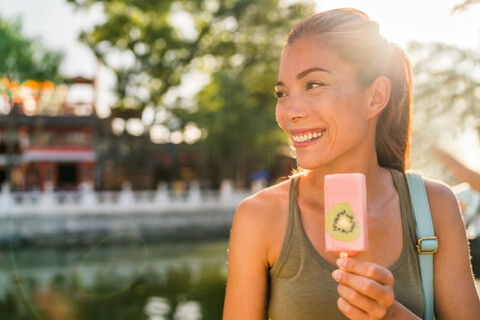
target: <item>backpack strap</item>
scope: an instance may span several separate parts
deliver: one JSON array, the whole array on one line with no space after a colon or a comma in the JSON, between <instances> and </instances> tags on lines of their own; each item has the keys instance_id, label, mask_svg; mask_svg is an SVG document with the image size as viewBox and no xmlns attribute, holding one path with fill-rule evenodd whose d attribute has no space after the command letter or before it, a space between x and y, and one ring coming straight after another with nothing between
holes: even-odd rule
<instances>
[{"instance_id":1,"label":"backpack strap","mask_svg":"<svg viewBox=\"0 0 480 320\"><path fill-rule=\"evenodd\" d=\"M424 319L429 320L434 319L434 301L433 278L433 254L438 250L438 241L435 235L426 190L421 176L417 174L407 173L406 176L416 228L417 238L417 250L419 254L419 264L424 300Z\"/></svg>"}]
</instances>

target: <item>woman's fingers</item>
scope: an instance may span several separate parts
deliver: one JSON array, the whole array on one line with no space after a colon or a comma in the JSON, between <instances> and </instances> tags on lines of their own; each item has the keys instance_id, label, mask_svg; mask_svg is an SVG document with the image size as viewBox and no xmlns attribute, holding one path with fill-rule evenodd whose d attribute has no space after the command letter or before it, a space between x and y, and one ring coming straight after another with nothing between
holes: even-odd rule
<instances>
[{"instance_id":1,"label":"woman's fingers","mask_svg":"<svg viewBox=\"0 0 480 320\"><path fill-rule=\"evenodd\" d=\"M332 275L339 284L337 290L340 296L339 303L339 309L346 315L352 319L383 319L388 313L389 309L393 304L395 300L393 289L394 278L390 271L385 268L375 264L354 259L345 258L336 260L340 269L334 271ZM350 315L355 314L355 316Z\"/></svg>"},{"instance_id":2,"label":"woman's fingers","mask_svg":"<svg viewBox=\"0 0 480 320\"><path fill-rule=\"evenodd\" d=\"M337 300L337 306L338 308L344 315L350 319L361 320L367 319L371 319L371 317L364 311L358 308L352 304L350 303L345 299L341 297Z\"/></svg>"},{"instance_id":3,"label":"woman's fingers","mask_svg":"<svg viewBox=\"0 0 480 320\"><path fill-rule=\"evenodd\" d=\"M374 280L382 284L387 285L393 286L394 280L392 273L387 269L376 264L372 263L349 258L337 258L337 264L339 268L345 271L366 277Z\"/></svg>"},{"instance_id":4,"label":"woman's fingers","mask_svg":"<svg viewBox=\"0 0 480 320\"><path fill-rule=\"evenodd\" d=\"M393 304L394 298L393 290L391 286L384 285L370 278L369 278L341 270L334 270L333 276L339 283L349 287L370 298L376 301L380 304L386 306Z\"/></svg>"},{"instance_id":5,"label":"woman's fingers","mask_svg":"<svg viewBox=\"0 0 480 320\"><path fill-rule=\"evenodd\" d=\"M349 287L341 284L338 284L337 290L340 296L339 300L337 303L341 311L346 315L352 319L372 319L372 317L375 319L381 319L385 317L388 311L388 308L377 303L377 301L373 300L368 297ZM361 310L361 313L357 312ZM352 316L355 314L355 317Z\"/></svg>"},{"instance_id":6,"label":"woman's fingers","mask_svg":"<svg viewBox=\"0 0 480 320\"><path fill-rule=\"evenodd\" d=\"M357 307L344 298L340 297L337 301L337 306L338 308L348 319L361 320L382 319L380 318L376 318L368 314L366 311L362 309Z\"/></svg>"}]
</instances>

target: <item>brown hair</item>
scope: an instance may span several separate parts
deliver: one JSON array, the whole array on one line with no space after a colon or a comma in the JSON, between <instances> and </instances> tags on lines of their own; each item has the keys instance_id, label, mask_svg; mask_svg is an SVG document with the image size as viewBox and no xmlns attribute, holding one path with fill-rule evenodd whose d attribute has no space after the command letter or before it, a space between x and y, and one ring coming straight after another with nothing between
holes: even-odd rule
<instances>
[{"instance_id":1,"label":"brown hair","mask_svg":"<svg viewBox=\"0 0 480 320\"><path fill-rule=\"evenodd\" d=\"M411 113L411 64L404 50L396 44L389 42L380 34L378 24L370 19L368 15L356 9L336 9L318 13L300 22L293 26L285 44L285 48L303 36L309 36L336 51L340 58L354 67L359 84L367 86L372 84L378 76L386 76L390 81L392 86L390 99L386 107L381 113L377 122L375 142L379 166L393 168L401 171L405 171L409 148L410 121Z\"/></svg>"}]
</instances>

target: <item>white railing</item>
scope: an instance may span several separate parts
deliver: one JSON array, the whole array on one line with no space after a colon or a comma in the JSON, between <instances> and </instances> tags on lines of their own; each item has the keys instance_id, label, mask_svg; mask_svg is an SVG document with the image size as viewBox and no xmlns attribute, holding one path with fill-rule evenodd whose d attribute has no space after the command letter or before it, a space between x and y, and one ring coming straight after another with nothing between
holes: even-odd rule
<instances>
[{"instance_id":1,"label":"white railing","mask_svg":"<svg viewBox=\"0 0 480 320\"><path fill-rule=\"evenodd\" d=\"M54 191L52 187L47 187L45 191L11 192L9 185L4 184L0 193L0 215L17 215L22 214L26 215L35 214L45 215L86 214L138 213L159 213L179 210L184 211L191 211L217 209L235 209L241 201L253 192L235 190L230 181L223 181L220 190L202 190L197 183L193 183L187 191L176 191L168 190L165 184L159 184L157 190L145 191L133 191L128 183L124 183L122 191L94 191L91 185L86 184L82 185L79 191Z\"/></svg>"}]
</instances>

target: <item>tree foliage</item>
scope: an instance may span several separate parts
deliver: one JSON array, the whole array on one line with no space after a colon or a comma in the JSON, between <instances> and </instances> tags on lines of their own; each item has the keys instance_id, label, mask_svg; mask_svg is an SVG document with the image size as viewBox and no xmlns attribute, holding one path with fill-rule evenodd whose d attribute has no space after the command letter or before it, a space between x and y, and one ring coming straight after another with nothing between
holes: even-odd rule
<instances>
[{"instance_id":1,"label":"tree foliage","mask_svg":"<svg viewBox=\"0 0 480 320\"><path fill-rule=\"evenodd\" d=\"M468 127L480 131L480 123L478 119L480 112L480 56L478 52L441 43L411 43L409 50L414 58L414 108L412 144L412 156L417 167L432 167L430 163L435 162L431 157L429 149L435 145L455 151L455 147L450 144L460 141L459 138ZM433 165L434 172L440 170Z\"/></svg>"},{"instance_id":2,"label":"tree foliage","mask_svg":"<svg viewBox=\"0 0 480 320\"><path fill-rule=\"evenodd\" d=\"M274 112L275 101L273 91L282 44L292 23L313 11L313 5L293 4L288 7L281 5L279 0L170 0L154 1L138 0L68 0L80 7L102 4L106 18L104 22L95 26L91 32L84 32L81 37L90 47L101 61L115 72L117 80L118 109L153 108L156 114L166 112L171 118L154 116L152 124L164 124L173 131L192 121L205 132L199 147L201 159L218 175L217 179L248 177L255 164L267 168L274 162L277 146L285 142L275 121ZM170 95L194 73L207 75L207 84L194 99Z\"/></svg>"},{"instance_id":3,"label":"tree foliage","mask_svg":"<svg viewBox=\"0 0 480 320\"><path fill-rule=\"evenodd\" d=\"M270 37L271 41L282 41L278 37L278 30L284 37L286 28L291 20L296 17L294 10L282 10L278 5L279 0L237 0L166 0L158 1L136 0L67 0L79 7L87 8L93 5L101 4L106 18L104 22L95 26L92 32L82 32L81 39L89 45L96 55L104 64L113 69L117 77L117 91L120 108L143 108L150 104L161 106L165 104L163 97L173 87L180 85L183 76L194 69L211 72L213 68L228 62L229 58L241 50L246 54L253 54L249 50L258 44L258 38ZM253 53L258 53L262 48L256 48ZM212 66L212 57L217 58ZM246 62L252 62L247 56ZM295 8L305 8L299 5Z\"/></svg>"},{"instance_id":4,"label":"tree foliage","mask_svg":"<svg viewBox=\"0 0 480 320\"><path fill-rule=\"evenodd\" d=\"M63 56L61 52L49 50L43 47L38 40L25 37L22 33L22 26L19 20L9 21L0 17L0 76L13 80L23 81L29 79L40 81L49 80L59 80L59 66Z\"/></svg>"},{"instance_id":5,"label":"tree foliage","mask_svg":"<svg viewBox=\"0 0 480 320\"><path fill-rule=\"evenodd\" d=\"M233 71L223 69L213 75L213 79L199 95L198 110L190 116L197 125L208 130L208 135L198 144L201 152L203 166L209 172L208 176L213 176L217 173L218 179L223 178L235 179L239 184L244 184L249 180L249 175L255 167L270 168L278 156L277 150L279 146L286 143L286 137L276 123L274 115L274 109L275 105L272 87L267 87L270 81L274 69L264 70L251 67L246 69Z\"/></svg>"},{"instance_id":6,"label":"tree foliage","mask_svg":"<svg viewBox=\"0 0 480 320\"><path fill-rule=\"evenodd\" d=\"M480 111L480 107L478 104L478 90L480 82L480 54L474 51L459 48L455 46L439 43L424 44L416 43L412 43L409 48L415 56L415 77L416 85L414 89L415 101L416 105L422 105L423 110L431 116L437 118L442 117L451 121L462 121L466 118L471 117L476 117ZM422 119L423 122L428 119Z\"/></svg>"}]
</instances>

